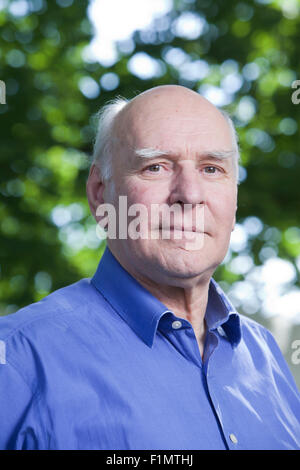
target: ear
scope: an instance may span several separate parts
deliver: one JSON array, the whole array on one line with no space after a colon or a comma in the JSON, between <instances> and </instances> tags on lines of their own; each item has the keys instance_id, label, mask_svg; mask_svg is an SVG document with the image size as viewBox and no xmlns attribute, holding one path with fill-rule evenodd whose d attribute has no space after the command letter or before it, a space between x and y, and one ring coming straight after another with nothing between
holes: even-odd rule
<instances>
[{"instance_id":1,"label":"ear","mask_svg":"<svg viewBox=\"0 0 300 470\"><path fill-rule=\"evenodd\" d=\"M86 186L87 196L91 212L96 220L96 213L98 206L104 203L103 197L103 193L105 188L105 184L103 183L101 174L99 168L93 164L90 169L90 170Z\"/></svg>"}]
</instances>

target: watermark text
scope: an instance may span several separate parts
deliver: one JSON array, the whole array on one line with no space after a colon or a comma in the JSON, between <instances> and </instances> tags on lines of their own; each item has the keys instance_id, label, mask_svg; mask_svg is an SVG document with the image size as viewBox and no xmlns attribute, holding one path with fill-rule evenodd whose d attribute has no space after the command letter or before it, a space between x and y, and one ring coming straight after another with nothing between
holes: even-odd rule
<instances>
[{"instance_id":1,"label":"watermark text","mask_svg":"<svg viewBox=\"0 0 300 470\"><path fill-rule=\"evenodd\" d=\"M107 203L99 205L96 212L97 222L96 235L101 239L127 239L136 240L140 239L149 240L182 240L185 244L184 248L187 250L198 250L203 247L204 239L204 205L180 204L178 203L170 205L165 203L161 204L157 204L153 203L148 206L140 203L131 204L128 207L127 196L119 196L118 205Z\"/></svg>"},{"instance_id":2,"label":"watermark text","mask_svg":"<svg viewBox=\"0 0 300 470\"><path fill-rule=\"evenodd\" d=\"M6 86L4 81L0 80L0 104L6 104Z\"/></svg>"},{"instance_id":3,"label":"watermark text","mask_svg":"<svg viewBox=\"0 0 300 470\"><path fill-rule=\"evenodd\" d=\"M6 364L6 345L4 341L2 340L0 340L0 364Z\"/></svg>"},{"instance_id":4,"label":"watermark text","mask_svg":"<svg viewBox=\"0 0 300 470\"><path fill-rule=\"evenodd\" d=\"M291 348L294 350L291 356L291 360L292 364L297 365L299 365L300 363L300 339L299 339L292 341Z\"/></svg>"},{"instance_id":5,"label":"watermark text","mask_svg":"<svg viewBox=\"0 0 300 470\"><path fill-rule=\"evenodd\" d=\"M294 81L293 81L292 85L291 85L293 89L297 89L292 93L291 99L293 104L294 104L298 105L300 102L300 80L296 80Z\"/></svg>"}]
</instances>

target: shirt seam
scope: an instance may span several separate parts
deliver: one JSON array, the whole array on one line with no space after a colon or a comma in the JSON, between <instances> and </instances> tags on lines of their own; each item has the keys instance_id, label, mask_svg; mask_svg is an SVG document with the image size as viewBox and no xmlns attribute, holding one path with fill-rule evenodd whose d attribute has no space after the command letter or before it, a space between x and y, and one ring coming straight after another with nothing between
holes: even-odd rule
<instances>
[{"instance_id":1,"label":"shirt seam","mask_svg":"<svg viewBox=\"0 0 300 470\"><path fill-rule=\"evenodd\" d=\"M23 335L24 337L24 331L23 331L27 326L36 322L37 322L42 319L45 320L45 318L44 318L38 317L40 318L36 318L28 320L24 320L24 322L19 325L12 330L8 332L6 336L2 337L2 341L7 341L11 339L14 335L19 333ZM71 307L68 309L59 309L61 310L55 312L51 312L51 317L49 318L54 318L59 315L64 314L70 313L74 309Z\"/></svg>"},{"instance_id":2,"label":"shirt seam","mask_svg":"<svg viewBox=\"0 0 300 470\"><path fill-rule=\"evenodd\" d=\"M39 418L39 423L42 436L43 443L42 444L46 443L44 426L43 425L43 421L41 418L40 406L40 401L42 397L41 392L39 387L36 388L38 389L34 392L23 375L20 371L16 366L13 361L9 360L5 361L8 363L21 379L30 392L32 396L33 405L35 404L37 409L37 413ZM46 448L45 444L42 447Z\"/></svg>"}]
</instances>

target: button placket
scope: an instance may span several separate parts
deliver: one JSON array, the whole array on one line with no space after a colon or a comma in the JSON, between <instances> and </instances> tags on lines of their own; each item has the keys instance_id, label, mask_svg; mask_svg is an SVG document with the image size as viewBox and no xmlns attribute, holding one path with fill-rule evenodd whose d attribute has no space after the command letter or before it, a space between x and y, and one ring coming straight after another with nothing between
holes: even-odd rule
<instances>
[{"instance_id":1,"label":"button placket","mask_svg":"<svg viewBox=\"0 0 300 470\"><path fill-rule=\"evenodd\" d=\"M214 383L216 375L211 370L213 367L215 358L213 353L217 351L222 334L218 331L219 335L216 334L216 331L213 330L209 332L212 335L211 340L212 341L210 351L207 351L207 357L204 363L203 371L206 382L207 390L211 400L211 402L217 417L225 440L229 449L233 449L237 448L238 440L234 433L230 433L228 428L224 422L224 418L219 408L221 404L219 398L215 395L214 390Z\"/></svg>"}]
</instances>

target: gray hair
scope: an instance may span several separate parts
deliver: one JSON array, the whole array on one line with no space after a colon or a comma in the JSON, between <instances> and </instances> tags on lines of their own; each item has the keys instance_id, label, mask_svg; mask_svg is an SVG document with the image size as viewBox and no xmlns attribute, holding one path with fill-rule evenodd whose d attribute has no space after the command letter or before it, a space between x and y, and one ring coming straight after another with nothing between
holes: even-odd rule
<instances>
[{"instance_id":1,"label":"gray hair","mask_svg":"<svg viewBox=\"0 0 300 470\"><path fill-rule=\"evenodd\" d=\"M227 122L229 126L231 132L233 149L235 154L233 163L234 165L234 169L237 182L239 183L239 165L240 159L239 142L239 138L232 119L231 118L228 112L224 111L226 110L219 109L219 110Z\"/></svg>"},{"instance_id":2,"label":"gray hair","mask_svg":"<svg viewBox=\"0 0 300 470\"><path fill-rule=\"evenodd\" d=\"M96 115L97 123L97 129L92 158L92 163L96 165L101 171L102 180L106 181L110 179L112 175L113 142L114 123L116 118L119 113L126 105L130 101L122 97L117 97L102 107ZM235 155L234 160L234 168L237 181L238 183L239 171L239 163L240 157L238 141L238 136L233 122L230 116L226 111L219 109L229 126L231 132L233 147Z\"/></svg>"},{"instance_id":3,"label":"gray hair","mask_svg":"<svg viewBox=\"0 0 300 470\"><path fill-rule=\"evenodd\" d=\"M97 131L93 150L92 163L96 165L101 170L101 174L103 181L111 179L112 173L113 143L113 133L115 120L120 111L124 108L129 101L121 97L117 97L102 107L96 115L97 123Z\"/></svg>"}]
</instances>

